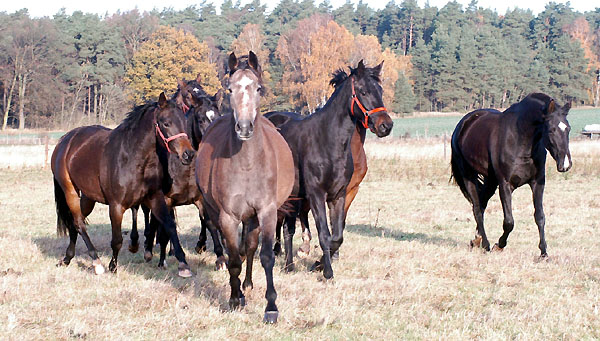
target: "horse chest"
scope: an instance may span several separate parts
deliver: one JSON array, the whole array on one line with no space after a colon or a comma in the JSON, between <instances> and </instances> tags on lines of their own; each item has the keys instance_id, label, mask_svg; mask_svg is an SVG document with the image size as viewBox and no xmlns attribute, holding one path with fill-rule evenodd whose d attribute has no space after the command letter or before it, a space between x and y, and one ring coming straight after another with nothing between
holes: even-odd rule
<instances>
[{"instance_id":1,"label":"horse chest","mask_svg":"<svg viewBox=\"0 0 600 341\"><path fill-rule=\"evenodd\" d=\"M532 159L520 159L522 160L517 160L512 163L510 168L510 172L508 175L508 180L511 185L515 188L519 187L529 182L534 176L536 170Z\"/></svg>"}]
</instances>

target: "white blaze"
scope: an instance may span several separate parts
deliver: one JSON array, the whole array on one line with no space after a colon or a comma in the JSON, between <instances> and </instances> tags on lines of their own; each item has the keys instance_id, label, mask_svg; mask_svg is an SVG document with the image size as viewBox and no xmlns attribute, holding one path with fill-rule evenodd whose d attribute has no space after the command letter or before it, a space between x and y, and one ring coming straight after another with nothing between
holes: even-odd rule
<instances>
[{"instance_id":1,"label":"white blaze","mask_svg":"<svg viewBox=\"0 0 600 341\"><path fill-rule=\"evenodd\" d=\"M248 93L247 86L253 83L253 80L247 77L247 76L243 76L238 83L238 85L240 85L242 87L243 95L242 101L243 105L247 105L247 104L249 100L249 95Z\"/></svg>"},{"instance_id":2,"label":"white blaze","mask_svg":"<svg viewBox=\"0 0 600 341\"><path fill-rule=\"evenodd\" d=\"M198 88L194 88L193 90L196 94L197 93L200 91Z\"/></svg>"},{"instance_id":3,"label":"white blaze","mask_svg":"<svg viewBox=\"0 0 600 341\"><path fill-rule=\"evenodd\" d=\"M558 127L562 130L560 131L565 131L567 127L567 126L564 122L560 122L558 125Z\"/></svg>"},{"instance_id":4,"label":"white blaze","mask_svg":"<svg viewBox=\"0 0 600 341\"><path fill-rule=\"evenodd\" d=\"M564 159L564 161L563 165L564 169L568 169L570 166L570 161L568 155L566 155Z\"/></svg>"}]
</instances>

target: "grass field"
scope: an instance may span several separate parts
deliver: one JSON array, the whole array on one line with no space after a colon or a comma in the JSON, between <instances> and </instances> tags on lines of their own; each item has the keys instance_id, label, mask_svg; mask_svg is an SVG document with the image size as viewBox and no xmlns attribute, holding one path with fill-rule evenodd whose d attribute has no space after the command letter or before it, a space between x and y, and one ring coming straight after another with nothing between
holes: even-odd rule
<instances>
[{"instance_id":1,"label":"grass field","mask_svg":"<svg viewBox=\"0 0 600 341\"><path fill-rule=\"evenodd\" d=\"M452 116L416 117L399 118L394 120L394 126L392 135L396 137L408 136L413 137L432 137L445 135L450 136L459 120L464 115L456 115ZM600 109L596 108L591 108L587 109L572 109L568 116L568 120L571 126L571 138L578 136L585 125L589 124L600 123Z\"/></svg>"},{"instance_id":2,"label":"grass field","mask_svg":"<svg viewBox=\"0 0 600 341\"><path fill-rule=\"evenodd\" d=\"M573 168L569 174L557 174L555 162L549 162L545 206L549 261L537 262L538 240L529 188L517 189L513 200L515 228L503 253L486 253L468 248L468 241L475 235L471 208L456 186L449 183L449 167L440 141L368 142L366 146L370 170L349 213L340 259L333 264L335 277L331 282L321 281L322 275L306 270L321 254L315 240L309 259L297 259L296 272L282 272L283 258L278 258L274 273L280 316L278 325L263 325L265 277L258 258L254 264L254 290L247 294L247 305L243 310L231 312L227 307L229 288L227 273L213 271L215 256L210 252L198 256L193 249L200 229L196 210L189 206L178 209L179 233L195 277L188 279L177 278L176 262L170 258L168 270L156 269L156 259L146 264L141 253L131 254L123 246L118 274L94 275L82 239L78 239L77 254L68 269L54 266L64 254L68 239L56 237L51 171L37 168L1 169L0 183L0 285L0 333L3 339L224 339L459 339L600 339L600 257L598 236L600 232L600 143L579 140L572 143ZM106 267L110 258L110 226L106 207L99 204L89 218L89 231ZM492 199L486 213L487 232L492 244L501 234L502 210L497 196ZM130 213L124 218L124 233L129 232ZM301 242L297 234L295 248Z\"/></svg>"}]
</instances>

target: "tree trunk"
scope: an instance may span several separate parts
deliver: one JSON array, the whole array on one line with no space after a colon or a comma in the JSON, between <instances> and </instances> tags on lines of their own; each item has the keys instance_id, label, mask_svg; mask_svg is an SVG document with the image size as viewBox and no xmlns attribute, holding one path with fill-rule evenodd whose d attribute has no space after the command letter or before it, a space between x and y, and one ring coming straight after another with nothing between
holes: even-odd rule
<instances>
[{"instance_id":1,"label":"tree trunk","mask_svg":"<svg viewBox=\"0 0 600 341\"><path fill-rule=\"evenodd\" d=\"M65 98L64 93L61 98L61 114L59 122L61 128L63 126L64 122L64 112L65 102Z\"/></svg>"},{"instance_id":2,"label":"tree trunk","mask_svg":"<svg viewBox=\"0 0 600 341\"><path fill-rule=\"evenodd\" d=\"M405 55L408 55L410 50L412 46L413 36L413 17L411 14L410 19L409 36L409 41L408 46L406 50Z\"/></svg>"},{"instance_id":3,"label":"tree trunk","mask_svg":"<svg viewBox=\"0 0 600 341\"><path fill-rule=\"evenodd\" d=\"M8 117L9 115L11 104L15 86L16 84L17 74L15 71L11 85L6 103L3 117L3 121L2 130L6 130L7 126Z\"/></svg>"},{"instance_id":4,"label":"tree trunk","mask_svg":"<svg viewBox=\"0 0 600 341\"><path fill-rule=\"evenodd\" d=\"M27 74L25 73L20 77L19 98L19 130L23 130L25 127L25 115L24 113L25 95L27 83Z\"/></svg>"},{"instance_id":5,"label":"tree trunk","mask_svg":"<svg viewBox=\"0 0 600 341\"><path fill-rule=\"evenodd\" d=\"M94 107L93 111L95 120L97 121L98 119L98 101L97 103L98 97L96 88L93 84L92 86L94 87L94 96L93 103Z\"/></svg>"},{"instance_id":6,"label":"tree trunk","mask_svg":"<svg viewBox=\"0 0 600 341\"><path fill-rule=\"evenodd\" d=\"M87 109L88 123L91 123L90 117L91 109L91 86L88 87L87 102Z\"/></svg>"}]
</instances>

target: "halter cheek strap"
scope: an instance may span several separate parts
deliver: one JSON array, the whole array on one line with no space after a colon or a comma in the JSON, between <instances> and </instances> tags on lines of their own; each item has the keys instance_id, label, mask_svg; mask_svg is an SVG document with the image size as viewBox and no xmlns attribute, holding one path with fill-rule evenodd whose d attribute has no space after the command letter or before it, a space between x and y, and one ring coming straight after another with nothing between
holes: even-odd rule
<instances>
[{"instance_id":1,"label":"halter cheek strap","mask_svg":"<svg viewBox=\"0 0 600 341\"><path fill-rule=\"evenodd\" d=\"M364 115L364 121L361 121L362 124L364 128L368 128L368 118L371 114L382 111L386 111L388 110L384 107L378 107L368 111L366 109L362 104L358 98L355 91L354 81L354 77L352 77L352 83L351 81L352 91L351 113L353 117L354 115L354 104L356 103Z\"/></svg>"},{"instance_id":2,"label":"halter cheek strap","mask_svg":"<svg viewBox=\"0 0 600 341\"><path fill-rule=\"evenodd\" d=\"M188 138L188 135L185 133L180 133L172 136L166 139L159 127L158 123L155 124L156 128L156 131L157 135L161 137L169 153L173 153L172 152L170 149L168 144L169 142L181 137L185 137Z\"/></svg>"}]
</instances>

